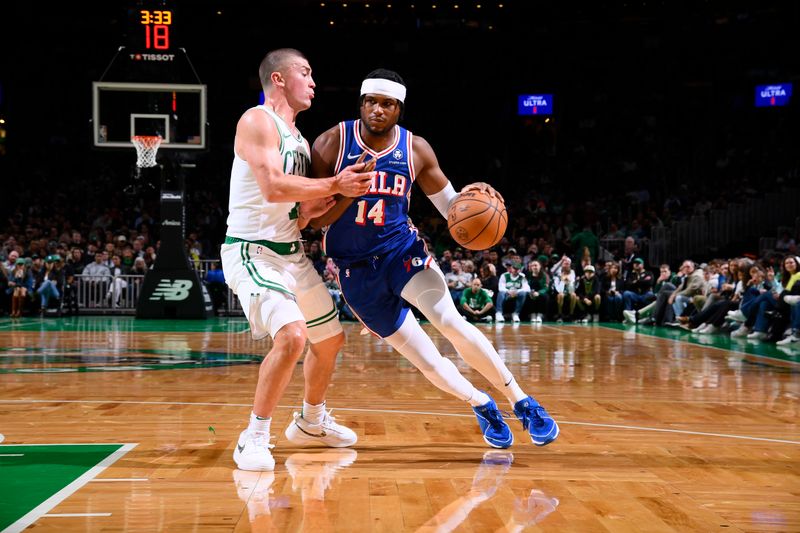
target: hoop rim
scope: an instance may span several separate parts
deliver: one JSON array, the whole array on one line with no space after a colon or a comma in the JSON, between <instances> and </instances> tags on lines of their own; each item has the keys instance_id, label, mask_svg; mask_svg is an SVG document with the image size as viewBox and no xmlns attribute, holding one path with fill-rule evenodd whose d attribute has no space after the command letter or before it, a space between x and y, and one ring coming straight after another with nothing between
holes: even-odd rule
<instances>
[{"instance_id":1,"label":"hoop rim","mask_svg":"<svg viewBox=\"0 0 800 533\"><path fill-rule=\"evenodd\" d=\"M134 143L140 142L144 144L154 143L158 142L159 144L163 138L159 135L136 135L131 137L131 141Z\"/></svg>"}]
</instances>

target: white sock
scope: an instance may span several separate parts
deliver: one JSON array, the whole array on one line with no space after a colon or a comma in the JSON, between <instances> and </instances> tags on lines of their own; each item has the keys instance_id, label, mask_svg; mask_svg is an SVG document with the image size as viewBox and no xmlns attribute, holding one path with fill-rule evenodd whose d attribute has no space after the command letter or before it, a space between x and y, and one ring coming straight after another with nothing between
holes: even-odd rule
<instances>
[{"instance_id":1,"label":"white sock","mask_svg":"<svg viewBox=\"0 0 800 533\"><path fill-rule=\"evenodd\" d=\"M515 378L511 377L509 382L503 385L500 389L512 405L512 408L515 403L528 397L528 395L524 393L517 383Z\"/></svg>"},{"instance_id":2,"label":"white sock","mask_svg":"<svg viewBox=\"0 0 800 533\"><path fill-rule=\"evenodd\" d=\"M310 404L303 400L302 417L311 424L320 424L323 419L326 406L326 402L316 405Z\"/></svg>"},{"instance_id":3,"label":"white sock","mask_svg":"<svg viewBox=\"0 0 800 533\"><path fill-rule=\"evenodd\" d=\"M485 393L479 390L475 389L472 396L468 401L470 405L474 407L478 407L484 405L489 402L491 398Z\"/></svg>"},{"instance_id":4,"label":"white sock","mask_svg":"<svg viewBox=\"0 0 800 533\"><path fill-rule=\"evenodd\" d=\"M255 413L251 412L250 421L248 428L249 431L254 431L270 433L271 417L264 418L258 417Z\"/></svg>"}]
</instances>

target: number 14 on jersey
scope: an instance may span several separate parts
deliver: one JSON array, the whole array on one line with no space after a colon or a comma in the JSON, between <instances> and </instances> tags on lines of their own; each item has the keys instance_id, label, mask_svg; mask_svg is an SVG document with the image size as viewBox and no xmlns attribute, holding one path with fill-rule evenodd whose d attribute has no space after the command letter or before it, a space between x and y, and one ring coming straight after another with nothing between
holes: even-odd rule
<instances>
[{"instance_id":1,"label":"number 14 on jersey","mask_svg":"<svg viewBox=\"0 0 800 533\"><path fill-rule=\"evenodd\" d=\"M356 224L361 225L366 225L367 219L372 220L375 226L380 226L384 225L384 199L379 199L367 212L368 200L360 200L357 205L357 214L355 220Z\"/></svg>"}]
</instances>

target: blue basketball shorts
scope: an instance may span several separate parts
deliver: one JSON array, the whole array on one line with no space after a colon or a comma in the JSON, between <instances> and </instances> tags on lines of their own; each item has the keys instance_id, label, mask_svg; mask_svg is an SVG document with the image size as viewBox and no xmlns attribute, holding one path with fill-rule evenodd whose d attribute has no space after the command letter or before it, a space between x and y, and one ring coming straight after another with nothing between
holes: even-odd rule
<instances>
[{"instance_id":1,"label":"blue basketball shorts","mask_svg":"<svg viewBox=\"0 0 800 533\"><path fill-rule=\"evenodd\" d=\"M339 282L344 299L357 318L371 331L382 338L388 337L399 329L409 311L409 305L401 296L402 290L411 278L419 272L430 267L434 259L428 254L424 241L416 239L403 249L394 250L385 255L354 263L339 265Z\"/></svg>"}]
</instances>

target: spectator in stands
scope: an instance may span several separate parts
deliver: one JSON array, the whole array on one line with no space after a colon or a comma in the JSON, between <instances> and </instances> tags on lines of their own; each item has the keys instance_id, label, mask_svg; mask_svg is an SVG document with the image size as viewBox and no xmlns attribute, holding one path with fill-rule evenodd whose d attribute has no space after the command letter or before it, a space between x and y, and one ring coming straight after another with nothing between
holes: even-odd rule
<instances>
[{"instance_id":1,"label":"spectator in stands","mask_svg":"<svg viewBox=\"0 0 800 533\"><path fill-rule=\"evenodd\" d=\"M582 322L598 322L601 304L600 283L595 274L595 267L591 264L584 266L584 274L575 282L575 292L571 296L578 310L578 314Z\"/></svg>"},{"instance_id":2,"label":"spectator in stands","mask_svg":"<svg viewBox=\"0 0 800 533\"><path fill-rule=\"evenodd\" d=\"M781 310L788 313L789 309L785 306L779 305L782 301L781 295L784 291L784 287L775 277L774 270L770 267L766 272L765 286L766 290L757 297L752 308L755 312L755 321L753 325L753 331L746 336L750 340L767 340L771 316L775 311ZM783 262L782 277L790 282L798 280L792 280L792 276L797 273L797 266L796 259L792 256L786 256ZM778 334L782 337L783 329Z\"/></svg>"},{"instance_id":3,"label":"spectator in stands","mask_svg":"<svg viewBox=\"0 0 800 533\"><path fill-rule=\"evenodd\" d=\"M142 257L136 257L134 261L133 267L130 274L135 275L146 275L149 269L148 268L144 258Z\"/></svg>"},{"instance_id":4,"label":"spectator in stands","mask_svg":"<svg viewBox=\"0 0 800 533\"><path fill-rule=\"evenodd\" d=\"M441 256L437 261L440 268L445 275L451 271L452 253L449 249L444 249Z\"/></svg>"},{"instance_id":5,"label":"spectator in stands","mask_svg":"<svg viewBox=\"0 0 800 533\"><path fill-rule=\"evenodd\" d=\"M550 281L548 276L542 267L541 263L538 259L529 262L526 276L530 290L530 297L531 321L534 323L542 323L544 318L549 312L549 301Z\"/></svg>"},{"instance_id":6,"label":"spectator in stands","mask_svg":"<svg viewBox=\"0 0 800 533\"><path fill-rule=\"evenodd\" d=\"M7 255L8 259L4 262L3 266L8 273L12 272L16 265L16 263L19 258L19 252L15 249L11 249Z\"/></svg>"},{"instance_id":7,"label":"spectator in stands","mask_svg":"<svg viewBox=\"0 0 800 533\"><path fill-rule=\"evenodd\" d=\"M121 298L125 290L128 286L127 280L125 279L120 256L115 254L112 258L112 266L109 270L112 277L106 297L106 299L112 301L114 307L119 307Z\"/></svg>"},{"instance_id":8,"label":"spectator in stands","mask_svg":"<svg viewBox=\"0 0 800 533\"><path fill-rule=\"evenodd\" d=\"M138 235L132 242L132 248L134 259L139 257L144 258L145 254L144 238Z\"/></svg>"},{"instance_id":9,"label":"spectator in stands","mask_svg":"<svg viewBox=\"0 0 800 533\"><path fill-rule=\"evenodd\" d=\"M452 298L457 308L459 309L462 292L470 283L472 279L471 275L463 271L461 260L453 260L451 263L451 271L445 275L445 279Z\"/></svg>"},{"instance_id":10,"label":"spectator in stands","mask_svg":"<svg viewBox=\"0 0 800 533\"><path fill-rule=\"evenodd\" d=\"M59 301L64 291L65 275L62 266L62 258L58 255L48 255L45 260L45 268L42 276L42 280L36 292L41 298L39 314L44 315L52 300Z\"/></svg>"},{"instance_id":11,"label":"spectator in stands","mask_svg":"<svg viewBox=\"0 0 800 533\"><path fill-rule=\"evenodd\" d=\"M482 284L482 288L487 291L492 298L495 307L498 293L499 278L496 273L495 265L484 261L479 270L479 275Z\"/></svg>"},{"instance_id":12,"label":"spectator in stands","mask_svg":"<svg viewBox=\"0 0 800 533\"><path fill-rule=\"evenodd\" d=\"M156 251L154 246L146 246L144 256L145 261L148 266L148 268L152 268L155 262L156 258Z\"/></svg>"},{"instance_id":13,"label":"spectator in stands","mask_svg":"<svg viewBox=\"0 0 800 533\"><path fill-rule=\"evenodd\" d=\"M646 305L655 300L655 296L652 290L653 284L653 276L649 271L644 268L644 259L636 257L632 262L632 271L624 283L623 302L625 310L636 310Z\"/></svg>"},{"instance_id":14,"label":"spectator in stands","mask_svg":"<svg viewBox=\"0 0 800 533\"><path fill-rule=\"evenodd\" d=\"M33 280L26 262L25 258L17 257L14 267L9 276L9 280L7 293L11 295L11 317L21 317L28 299L29 294L33 288Z\"/></svg>"},{"instance_id":15,"label":"spectator in stands","mask_svg":"<svg viewBox=\"0 0 800 533\"><path fill-rule=\"evenodd\" d=\"M126 245L122 250L121 255L121 259L120 266L124 275L130 274L133 268L134 261L134 257L132 252L132 248L130 245Z\"/></svg>"},{"instance_id":16,"label":"spectator in stands","mask_svg":"<svg viewBox=\"0 0 800 533\"><path fill-rule=\"evenodd\" d=\"M9 278L9 272L5 269L4 261L0 263L0 316L3 316L8 309L10 312L10 298L7 292L9 285L8 286Z\"/></svg>"},{"instance_id":17,"label":"spectator in stands","mask_svg":"<svg viewBox=\"0 0 800 533\"><path fill-rule=\"evenodd\" d=\"M698 312L688 317L677 317L682 327L698 334L712 334L722 331L728 312L738 309L744 287L749 278L748 269L739 270L737 266L732 266L729 270L735 271L739 280L728 279L731 283L725 283L721 286L720 291L707 300L707 304ZM736 261L732 261L731 265L736 265Z\"/></svg>"},{"instance_id":18,"label":"spectator in stands","mask_svg":"<svg viewBox=\"0 0 800 533\"><path fill-rule=\"evenodd\" d=\"M599 258L599 240L592 230L590 224L585 224L582 230L571 237L570 242L572 249L578 254L577 257L583 257L584 249L587 248L591 257L590 263L592 264Z\"/></svg>"},{"instance_id":19,"label":"spectator in stands","mask_svg":"<svg viewBox=\"0 0 800 533\"><path fill-rule=\"evenodd\" d=\"M482 288L482 284L480 278L475 278L470 282L470 287L462 292L459 309L469 322L473 322L482 321L491 322L492 318L491 314L494 307L492 298L486 290Z\"/></svg>"},{"instance_id":20,"label":"spectator in stands","mask_svg":"<svg viewBox=\"0 0 800 533\"><path fill-rule=\"evenodd\" d=\"M605 316L608 321L619 321L622 319L623 303L622 293L624 286L620 270L620 265L616 262L611 262L602 283L601 290L601 294Z\"/></svg>"},{"instance_id":21,"label":"spectator in stands","mask_svg":"<svg viewBox=\"0 0 800 533\"><path fill-rule=\"evenodd\" d=\"M782 294L779 310L784 317L788 317L788 321L791 328L790 333L776 343L781 346L800 343L800 300L800 257L794 256L787 256L784 260L783 265L782 280L784 280L785 289ZM779 330L784 328L779 327Z\"/></svg>"},{"instance_id":22,"label":"spectator in stands","mask_svg":"<svg viewBox=\"0 0 800 533\"><path fill-rule=\"evenodd\" d=\"M660 325L664 324L672 326L679 326L677 319L683 312L688 304L694 296L701 293L705 282L704 273L692 260L684 260L680 269L680 283L674 290L670 292L666 300L667 305L671 307L671 313L667 312L666 308L657 308L655 312L655 319L656 325Z\"/></svg>"},{"instance_id":23,"label":"spectator in stands","mask_svg":"<svg viewBox=\"0 0 800 533\"><path fill-rule=\"evenodd\" d=\"M565 318L564 309L565 299L569 310L567 317L572 317L574 313L574 301L571 296L575 290L575 282L576 276L574 270L571 269L572 261L567 255L563 255L551 268L551 273L553 281L553 290L555 294L557 311L556 319L559 323L563 322Z\"/></svg>"},{"instance_id":24,"label":"spectator in stands","mask_svg":"<svg viewBox=\"0 0 800 533\"><path fill-rule=\"evenodd\" d=\"M741 301L738 309L729 311L727 317L730 319L741 323L740 327L731 333L731 338L736 338L745 337L751 333L751 329L755 323L758 298L769 292L769 286L765 284L766 278L766 272L759 264L748 261L746 264L748 275L743 289Z\"/></svg>"},{"instance_id":25,"label":"spectator in stands","mask_svg":"<svg viewBox=\"0 0 800 533\"><path fill-rule=\"evenodd\" d=\"M227 286L225 280L223 271L217 261L213 261L209 263L209 268L206 273L205 280L206 286L210 296L215 314L219 313L221 309L227 309ZM140 264L144 264L143 258Z\"/></svg>"},{"instance_id":26,"label":"spectator in stands","mask_svg":"<svg viewBox=\"0 0 800 533\"><path fill-rule=\"evenodd\" d=\"M620 260L621 272L621 276L623 280L627 280L627 277L633 272L633 262L637 257L638 251L634 237L629 235L625 238L624 245Z\"/></svg>"},{"instance_id":27,"label":"spectator in stands","mask_svg":"<svg viewBox=\"0 0 800 533\"><path fill-rule=\"evenodd\" d=\"M71 251L65 267L68 274L77 275L82 274L86 264L82 249L78 247L74 247Z\"/></svg>"},{"instance_id":28,"label":"spectator in stands","mask_svg":"<svg viewBox=\"0 0 800 533\"><path fill-rule=\"evenodd\" d=\"M90 284L90 290L94 298L98 300L105 294L106 288L111 279L111 270L104 264L103 259L104 254L102 252L94 254L94 262L89 264L84 268L82 280Z\"/></svg>"},{"instance_id":29,"label":"spectator in stands","mask_svg":"<svg viewBox=\"0 0 800 533\"><path fill-rule=\"evenodd\" d=\"M512 320L515 324L520 322L520 314L530 293L530 289L524 275L520 272L521 268L521 263L513 262L508 267L508 271L500 276L498 286L497 308L495 318L496 322L504 322L504 303L508 301L514 303L514 310L512 313Z\"/></svg>"},{"instance_id":30,"label":"spectator in stands","mask_svg":"<svg viewBox=\"0 0 800 533\"><path fill-rule=\"evenodd\" d=\"M538 247L536 243L532 243L528 246L526 255L522 259L522 265L529 265L533 261L537 259L539 254L538 251Z\"/></svg>"}]
</instances>

